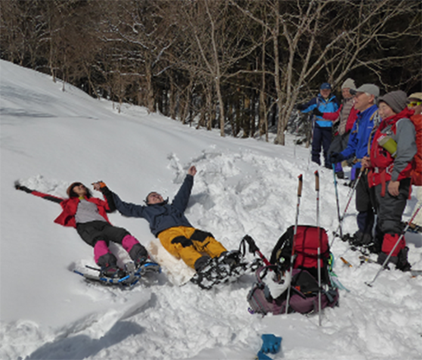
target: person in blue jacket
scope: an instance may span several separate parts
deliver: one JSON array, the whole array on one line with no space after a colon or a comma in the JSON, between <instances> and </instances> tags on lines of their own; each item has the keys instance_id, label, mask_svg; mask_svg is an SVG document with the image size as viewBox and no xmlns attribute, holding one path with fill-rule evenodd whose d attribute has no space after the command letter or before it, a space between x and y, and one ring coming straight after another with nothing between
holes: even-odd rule
<instances>
[{"instance_id":1,"label":"person in blue jacket","mask_svg":"<svg viewBox=\"0 0 422 360\"><path fill-rule=\"evenodd\" d=\"M355 107L358 111L357 119L351 131L346 149L339 153L332 153L329 160L334 164L354 157L354 164L352 169L355 173L356 178L362 166L361 162L363 158L369 156L370 146L374 135L380 121L377 104L377 99L379 95L379 87L373 84L365 84L354 90L350 90L351 94L354 95ZM354 236L354 243L357 245L370 245L373 241L372 234L372 230L374 223L374 212L375 204L374 195L369 187L367 175L363 173L359 181L356 186L356 210L358 211L357 220L358 230Z\"/></svg>"},{"instance_id":2,"label":"person in blue jacket","mask_svg":"<svg viewBox=\"0 0 422 360\"><path fill-rule=\"evenodd\" d=\"M328 153L332 138L332 120L326 120L320 115L313 114L312 118L315 122L313 127L312 150L312 161L320 165L321 165L320 155L321 151L323 147L324 161L324 166L330 169L332 168L328 158ZM320 87L320 92L317 97L312 99L307 103L296 106L298 110L304 113L314 112L315 109L316 114L337 112L339 105L336 96L331 94L332 89L330 83L323 83Z\"/></svg>"},{"instance_id":3,"label":"person in blue jacket","mask_svg":"<svg viewBox=\"0 0 422 360\"><path fill-rule=\"evenodd\" d=\"M214 238L213 234L194 228L185 216L184 213L187 207L194 181L194 177L197 171L195 166L191 166L184 181L171 204L156 192L150 192L145 199L146 206L123 202L114 192L113 197L116 208L122 215L130 217L136 217L143 218L149 222L151 232L158 238L165 249L174 256L181 259L190 267L198 271L204 268L212 258L224 256L222 259L229 265L236 255L236 251L228 252L224 246Z\"/></svg>"}]
</instances>

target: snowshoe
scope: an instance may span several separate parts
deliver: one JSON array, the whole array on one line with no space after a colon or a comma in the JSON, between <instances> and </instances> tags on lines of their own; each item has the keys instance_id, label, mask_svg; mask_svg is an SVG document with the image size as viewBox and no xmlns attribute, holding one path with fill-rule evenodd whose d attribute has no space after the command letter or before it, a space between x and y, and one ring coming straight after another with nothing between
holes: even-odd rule
<instances>
[{"instance_id":1,"label":"snowshoe","mask_svg":"<svg viewBox=\"0 0 422 360\"><path fill-rule=\"evenodd\" d=\"M422 226L419 226L415 224L411 223L410 223L408 228L407 231L408 232L415 233L413 234L418 234L422 233Z\"/></svg>"},{"instance_id":2,"label":"snowshoe","mask_svg":"<svg viewBox=\"0 0 422 360\"><path fill-rule=\"evenodd\" d=\"M261 259L255 259L251 262L244 261L239 251L232 251L234 252L229 252L218 258L210 259L208 263L194 275L190 282L192 282L200 287L200 288L208 290L219 284L236 281L243 274L256 272L255 271L260 267L264 265Z\"/></svg>"},{"instance_id":3,"label":"snowshoe","mask_svg":"<svg viewBox=\"0 0 422 360\"><path fill-rule=\"evenodd\" d=\"M134 262L129 262L125 264L124 269L121 269L114 265L113 270L108 268L102 269L86 265L84 270L79 270L75 269L72 271L82 276L87 280L109 285L134 286L139 280L143 276L148 273L154 272L155 273L160 273L161 269L159 265L151 261L147 261L137 267ZM95 270L91 271L85 269Z\"/></svg>"},{"instance_id":4,"label":"snowshoe","mask_svg":"<svg viewBox=\"0 0 422 360\"><path fill-rule=\"evenodd\" d=\"M100 277L102 277L112 279L120 279L126 276L127 275L126 272L119 268L116 264L111 264L113 265L109 265L106 267L101 268L100 273Z\"/></svg>"}]
</instances>

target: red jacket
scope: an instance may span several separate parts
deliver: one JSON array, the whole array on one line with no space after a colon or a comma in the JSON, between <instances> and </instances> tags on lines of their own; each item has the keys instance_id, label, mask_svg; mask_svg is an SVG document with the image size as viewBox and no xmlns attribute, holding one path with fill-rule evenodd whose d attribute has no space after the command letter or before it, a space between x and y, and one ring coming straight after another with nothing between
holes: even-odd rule
<instances>
[{"instance_id":1,"label":"red jacket","mask_svg":"<svg viewBox=\"0 0 422 360\"><path fill-rule=\"evenodd\" d=\"M408 143L410 148L413 139L399 139L396 137L397 131L397 124L398 120L406 118L409 119L412 114L411 111L406 108L400 113L385 119L381 122L375 134L371 145L370 158L372 167L368 176L369 184L371 186L375 186L379 184L385 185L386 182L391 180L392 176L391 175L394 170L398 173L397 181L411 177L411 173L412 169L414 152L411 148L406 155L411 154L404 164L402 170L394 169L395 163L395 158L378 143L378 139L382 136L389 134L397 144L400 140L404 144ZM397 153L397 158L403 154Z\"/></svg>"},{"instance_id":2,"label":"red jacket","mask_svg":"<svg viewBox=\"0 0 422 360\"><path fill-rule=\"evenodd\" d=\"M351 131L356 120L357 119L357 115L359 111L355 109L354 105L349 114L346 124L345 132L347 133ZM341 110L342 110L343 104L341 104L339 109L335 112L329 113L324 113L323 118L327 120L330 120L334 122L339 118Z\"/></svg>"},{"instance_id":3,"label":"red jacket","mask_svg":"<svg viewBox=\"0 0 422 360\"><path fill-rule=\"evenodd\" d=\"M414 161L414 167L412 171L412 183L419 186L422 186L422 114L420 114L411 116L411 120L415 126L416 134L416 142L418 150L415 156Z\"/></svg>"},{"instance_id":4,"label":"red jacket","mask_svg":"<svg viewBox=\"0 0 422 360\"><path fill-rule=\"evenodd\" d=\"M63 200L60 204L63 210L61 214L53 221L56 223L62 225L76 228L75 216L78 206L79 202L79 198L68 198L70 199ZM94 203L97 207L100 215L104 217L107 222L110 223L105 210L110 210L107 202L98 198L92 197L88 199L85 196L85 200L89 202Z\"/></svg>"}]
</instances>

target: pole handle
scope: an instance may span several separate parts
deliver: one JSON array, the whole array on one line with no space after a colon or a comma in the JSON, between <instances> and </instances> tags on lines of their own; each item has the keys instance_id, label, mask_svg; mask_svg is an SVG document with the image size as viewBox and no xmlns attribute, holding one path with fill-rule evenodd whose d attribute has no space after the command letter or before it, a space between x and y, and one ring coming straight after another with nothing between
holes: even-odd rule
<instances>
[{"instance_id":1,"label":"pole handle","mask_svg":"<svg viewBox=\"0 0 422 360\"><path fill-rule=\"evenodd\" d=\"M297 192L298 197L301 197L303 184L303 176L301 173L298 177L299 181L298 188L298 194Z\"/></svg>"},{"instance_id":2,"label":"pole handle","mask_svg":"<svg viewBox=\"0 0 422 360\"><path fill-rule=\"evenodd\" d=\"M315 190L318 191L319 191L319 173L317 169L314 174L315 174Z\"/></svg>"}]
</instances>

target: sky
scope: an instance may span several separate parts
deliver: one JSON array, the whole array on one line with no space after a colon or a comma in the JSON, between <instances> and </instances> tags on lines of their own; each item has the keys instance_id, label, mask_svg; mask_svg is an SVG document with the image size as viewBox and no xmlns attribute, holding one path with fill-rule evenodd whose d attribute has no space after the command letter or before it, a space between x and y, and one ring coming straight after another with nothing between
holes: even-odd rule
<instances>
[{"instance_id":1,"label":"sky","mask_svg":"<svg viewBox=\"0 0 422 360\"><path fill-rule=\"evenodd\" d=\"M371 288L364 283L373 279L379 268L376 264L360 264L359 253L353 252L347 244L331 235L339 227L332 171L310 162L310 149L294 144L294 136L287 134L287 146L277 146L262 139L221 137L218 130L197 129L137 106L123 104L120 109L111 101L94 99L71 85L51 81L52 77L0 60L0 147L1 151L0 214L0 359L39 359L252 360L261 347L261 334L270 333L282 337L282 351L269 355L273 359L302 360L332 359L345 360L365 360L420 359L422 352L422 279L396 270L383 271ZM82 241L75 229L62 227L53 222L60 212L59 205L14 189L15 180L35 190L66 198L66 189L71 182L79 181L88 186L93 182L101 180L125 201L141 204L149 191L156 191L172 200L192 164L198 169L186 216L195 227L210 232L229 250L237 249L244 234L252 236L263 254L269 258L276 241L295 220L296 213L298 176L302 173L304 181L299 210L299 224L319 225L327 230L335 259L334 270L342 284L350 291L340 291L340 307L323 310L322 325L318 326L318 316L294 314L262 317L248 313L247 296L255 279L253 275L244 275L236 282L205 292L189 281L182 285L163 268L162 274L148 276L130 290L89 283L71 270L86 265L94 265L92 248ZM148 248L156 241L145 220L125 217L116 212L108 217L113 224L125 228ZM422 235L406 233L406 240L410 249L409 260L414 269L422 269ZM343 223L343 233L353 233L357 231L353 199ZM338 181L340 209L345 208L349 188ZM319 216L318 220L314 173L317 169L320 175ZM408 220L415 209L416 199L412 196L403 214L403 220ZM116 244L110 248L123 263L128 255ZM347 268L339 258L346 258L353 266Z\"/></svg>"}]
</instances>

